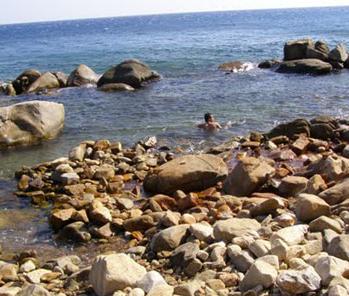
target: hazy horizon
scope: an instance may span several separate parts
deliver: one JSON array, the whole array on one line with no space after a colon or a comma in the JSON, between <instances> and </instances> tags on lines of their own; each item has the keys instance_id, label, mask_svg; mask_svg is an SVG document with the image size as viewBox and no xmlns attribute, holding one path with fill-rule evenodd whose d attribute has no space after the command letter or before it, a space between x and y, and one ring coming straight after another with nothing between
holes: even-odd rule
<instances>
[{"instance_id":1,"label":"hazy horizon","mask_svg":"<svg viewBox=\"0 0 349 296\"><path fill-rule=\"evenodd\" d=\"M162 0L152 0L148 1L138 0L130 0L126 3L121 2L121 0L100 0L87 3L83 0L74 0L74 2L67 0L61 0L57 2L50 3L50 7L46 7L48 2L44 0L34 0L23 3L23 0L13 0L9 2L5 0L0 0L0 4L2 4L2 15L0 21L0 25L39 22L73 20L96 18L123 17L130 16L167 14L204 12L227 11L250 10L273 9L331 7L349 6L349 1L339 0L332 1L326 0L322 0L318 1L310 0L306 2L298 0L289 1L288 3L282 3L276 0L269 0L261 3L257 0L245 0L244 3L234 3L229 0L219 0L214 3L210 0L201 0L199 4L196 0L178 0L175 2L167 3ZM121 3L123 7L119 7Z\"/></svg>"}]
</instances>

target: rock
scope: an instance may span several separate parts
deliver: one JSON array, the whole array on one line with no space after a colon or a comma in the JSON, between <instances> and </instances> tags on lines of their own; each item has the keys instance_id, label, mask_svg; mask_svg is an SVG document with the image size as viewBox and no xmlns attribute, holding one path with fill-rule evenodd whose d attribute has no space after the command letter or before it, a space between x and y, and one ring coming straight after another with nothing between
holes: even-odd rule
<instances>
[{"instance_id":1,"label":"rock","mask_svg":"<svg viewBox=\"0 0 349 296\"><path fill-rule=\"evenodd\" d=\"M107 296L118 290L122 290L128 287L133 288L137 286L137 281L142 278L146 275L146 269L142 266L137 263L125 254L111 254L113 255L98 256L93 263L89 277L90 283L98 296Z\"/></svg>"},{"instance_id":2,"label":"rock","mask_svg":"<svg viewBox=\"0 0 349 296\"><path fill-rule=\"evenodd\" d=\"M32 271L26 274L26 277L28 281L34 284L40 284L41 280L41 277L47 274L51 273L51 270L45 269L38 269L33 271Z\"/></svg>"},{"instance_id":3,"label":"rock","mask_svg":"<svg viewBox=\"0 0 349 296\"><path fill-rule=\"evenodd\" d=\"M178 247L173 251L171 256L170 258L170 262L173 267L180 267L184 268L187 266L189 262L196 258L196 257L200 250L198 244L192 242L188 242Z\"/></svg>"},{"instance_id":4,"label":"rock","mask_svg":"<svg viewBox=\"0 0 349 296\"><path fill-rule=\"evenodd\" d=\"M252 193L256 191L268 180L269 176L274 175L275 169L266 162L262 160L252 157L245 157L241 159L229 175L226 180L224 184L224 191L229 194L237 196L248 196Z\"/></svg>"},{"instance_id":5,"label":"rock","mask_svg":"<svg viewBox=\"0 0 349 296\"><path fill-rule=\"evenodd\" d=\"M227 72L233 72L231 73L243 72L247 71L254 66L250 63L245 63L238 61L231 61L233 62L229 62L219 65L218 69Z\"/></svg>"},{"instance_id":6,"label":"rock","mask_svg":"<svg viewBox=\"0 0 349 296\"><path fill-rule=\"evenodd\" d=\"M281 73L287 73L306 74L321 75L330 73L333 69L332 65L329 63L316 59L301 59L299 60L294 60L290 61L282 62L276 70L276 72Z\"/></svg>"},{"instance_id":7,"label":"rock","mask_svg":"<svg viewBox=\"0 0 349 296\"><path fill-rule=\"evenodd\" d=\"M1 281L7 282L12 281L17 281L18 279L18 273L17 275L18 270L18 266L14 264L8 263L0 262L0 277Z\"/></svg>"},{"instance_id":8,"label":"rock","mask_svg":"<svg viewBox=\"0 0 349 296\"><path fill-rule=\"evenodd\" d=\"M108 83L110 84L105 84L98 88L98 90L106 92L110 92L127 91L136 91L134 90L136 89L131 86L124 83Z\"/></svg>"},{"instance_id":9,"label":"rock","mask_svg":"<svg viewBox=\"0 0 349 296\"><path fill-rule=\"evenodd\" d=\"M91 234L86 231L85 227L85 223L81 221L76 221L78 222L71 223L67 225L61 230L59 234L59 238L63 240L67 240L75 242L86 242L90 240L91 240Z\"/></svg>"},{"instance_id":10,"label":"rock","mask_svg":"<svg viewBox=\"0 0 349 296\"><path fill-rule=\"evenodd\" d=\"M217 221L214 226L213 230L215 239L218 241L222 240L227 242L231 242L232 238L251 234L255 236L256 235L256 231L260 229L261 227L260 223L253 219L243 218L232 218L225 220Z\"/></svg>"},{"instance_id":11,"label":"rock","mask_svg":"<svg viewBox=\"0 0 349 296\"><path fill-rule=\"evenodd\" d=\"M28 93L36 93L44 90L53 89L59 88L60 86L58 79L57 80L56 76L49 72L47 72L43 74L36 80L31 84L27 90Z\"/></svg>"},{"instance_id":12,"label":"rock","mask_svg":"<svg viewBox=\"0 0 349 296\"><path fill-rule=\"evenodd\" d=\"M312 124L311 127L311 137L315 139L318 139L327 141L332 139L333 140L337 137L336 133L333 127L326 123L319 123L317 124Z\"/></svg>"},{"instance_id":13,"label":"rock","mask_svg":"<svg viewBox=\"0 0 349 296\"><path fill-rule=\"evenodd\" d=\"M297 196L297 195L305 190L308 184L308 179L303 177L293 176L288 176L284 178L281 181L279 188L278 188L281 194L285 196Z\"/></svg>"},{"instance_id":14,"label":"rock","mask_svg":"<svg viewBox=\"0 0 349 296\"><path fill-rule=\"evenodd\" d=\"M143 290L147 293L155 287L161 285L167 285L166 281L164 279L161 274L156 271L149 271L151 272L147 272L136 284L137 287L142 289Z\"/></svg>"},{"instance_id":15,"label":"rock","mask_svg":"<svg viewBox=\"0 0 349 296\"><path fill-rule=\"evenodd\" d=\"M104 179L108 181L112 179L115 175L115 170L114 166L106 164L103 164L103 165L97 168L95 173L94 175L94 179L101 180L104 178Z\"/></svg>"},{"instance_id":16,"label":"rock","mask_svg":"<svg viewBox=\"0 0 349 296\"><path fill-rule=\"evenodd\" d=\"M18 294L21 290L21 288L17 287L10 287L2 286L0 289L0 296L15 296L20 294Z\"/></svg>"},{"instance_id":17,"label":"rock","mask_svg":"<svg viewBox=\"0 0 349 296\"><path fill-rule=\"evenodd\" d=\"M310 178L305 191L304 192L308 194L316 195L323 191L327 189L327 185L323 178L322 179L321 175L315 174Z\"/></svg>"},{"instance_id":18,"label":"rock","mask_svg":"<svg viewBox=\"0 0 349 296\"><path fill-rule=\"evenodd\" d=\"M331 229L337 232L338 233L342 233L342 227L340 223L338 221L325 216L320 216L320 217L312 221L309 225L309 230L312 232L322 232L326 229Z\"/></svg>"},{"instance_id":19,"label":"rock","mask_svg":"<svg viewBox=\"0 0 349 296\"><path fill-rule=\"evenodd\" d=\"M16 96L16 91L12 83L7 84L4 88L4 91L7 96Z\"/></svg>"},{"instance_id":20,"label":"rock","mask_svg":"<svg viewBox=\"0 0 349 296\"><path fill-rule=\"evenodd\" d=\"M174 292L174 288L173 287L166 284L162 284L164 285L157 285L151 289L147 295L148 296L172 296Z\"/></svg>"},{"instance_id":21,"label":"rock","mask_svg":"<svg viewBox=\"0 0 349 296\"><path fill-rule=\"evenodd\" d=\"M33 260L29 260L27 261L26 261L22 264L21 265L19 271L23 273L27 273L36 269L36 265L34 261Z\"/></svg>"},{"instance_id":22,"label":"rock","mask_svg":"<svg viewBox=\"0 0 349 296\"><path fill-rule=\"evenodd\" d=\"M340 203L348 198L349 198L349 178L347 178L332 187L324 191L319 194L319 197L326 201L328 204L333 205Z\"/></svg>"},{"instance_id":23,"label":"rock","mask_svg":"<svg viewBox=\"0 0 349 296\"><path fill-rule=\"evenodd\" d=\"M73 208L69 208L67 209L61 209L53 212L50 217L50 223L54 229L54 230L58 230L62 228L66 225L70 223L72 218L76 212L77 211Z\"/></svg>"},{"instance_id":24,"label":"rock","mask_svg":"<svg viewBox=\"0 0 349 296\"><path fill-rule=\"evenodd\" d=\"M328 55L330 51L330 50L326 42L321 40L320 40L315 43L315 49L319 51Z\"/></svg>"},{"instance_id":25,"label":"rock","mask_svg":"<svg viewBox=\"0 0 349 296\"><path fill-rule=\"evenodd\" d=\"M312 40L310 39L303 39L299 40L293 41L288 41L284 46L284 61L293 60L305 59L307 56L307 50L310 46L311 49L314 45Z\"/></svg>"},{"instance_id":26,"label":"rock","mask_svg":"<svg viewBox=\"0 0 349 296\"><path fill-rule=\"evenodd\" d=\"M297 200L295 207L295 212L298 219L299 220L305 222L309 222L321 216L329 216L331 212L330 206L322 199L315 195L307 194L300 194Z\"/></svg>"},{"instance_id":27,"label":"rock","mask_svg":"<svg viewBox=\"0 0 349 296\"><path fill-rule=\"evenodd\" d=\"M43 287L38 284L32 284L23 288L20 293L17 294L17 296L51 296L52 294Z\"/></svg>"},{"instance_id":28,"label":"rock","mask_svg":"<svg viewBox=\"0 0 349 296\"><path fill-rule=\"evenodd\" d=\"M189 229L192 235L201 241L206 241L213 237L213 228L209 223L205 222L199 222L201 223L197 223L191 224Z\"/></svg>"},{"instance_id":29,"label":"rock","mask_svg":"<svg viewBox=\"0 0 349 296\"><path fill-rule=\"evenodd\" d=\"M213 186L218 182L222 180L226 177L228 172L226 164L224 163L222 159L216 156L207 154L203 154L201 155L188 155L180 157L166 163L155 169L147 175L144 181L144 187L147 191L157 193L172 194L177 190L181 190L187 192L200 191Z\"/></svg>"},{"instance_id":30,"label":"rock","mask_svg":"<svg viewBox=\"0 0 349 296\"><path fill-rule=\"evenodd\" d=\"M152 239L150 243L150 247L154 252L169 251L173 250L179 246L183 241L187 235L189 227L189 225L183 225L173 226L163 230L156 234Z\"/></svg>"},{"instance_id":31,"label":"rock","mask_svg":"<svg viewBox=\"0 0 349 296\"><path fill-rule=\"evenodd\" d=\"M232 245L227 248L227 254L231 262L237 270L243 273L245 273L250 267L254 262L252 255L248 252L240 249L242 248L237 245Z\"/></svg>"},{"instance_id":32,"label":"rock","mask_svg":"<svg viewBox=\"0 0 349 296\"><path fill-rule=\"evenodd\" d=\"M319 290L321 287L321 279L320 277L312 266L307 267L302 269L294 270L296 269L290 269L285 271L281 271L276 280L277 285L283 293L288 293L291 295L299 295L299 294L303 295L306 293Z\"/></svg>"},{"instance_id":33,"label":"rock","mask_svg":"<svg viewBox=\"0 0 349 296\"><path fill-rule=\"evenodd\" d=\"M306 53L306 58L311 59L316 59L321 60L325 62L328 62L328 54L316 49L317 48L308 47Z\"/></svg>"},{"instance_id":34,"label":"rock","mask_svg":"<svg viewBox=\"0 0 349 296\"><path fill-rule=\"evenodd\" d=\"M187 296L193 296L197 295L197 293L201 288L204 284L202 281L196 280L192 280L194 281L187 282L177 286L174 289L174 295Z\"/></svg>"},{"instance_id":35,"label":"rock","mask_svg":"<svg viewBox=\"0 0 349 296\"><path fill-rule=\"evenodd\" d=\"M301 119L297 119L291 122L281 124L272 129L266 136L270 139L282 136L285 136L292 139L296 136L303 134L307 136L308 138L310 135L310 124L307 120Z\"/></svg>"},{"instance_id":36,"label":"rock","mask_svg":"<svg viewBox=\"0 0 349 296\"><path fill-rule=\"evenodd\" d=\"M12 83L13 86L16 92L16 94L20 94L26 91L30 85L36 81L41 75L42 74L38 71L34 69L29 69L20 74Z\"/></svg>"},{"instance_id":37,"label":"rock","mask_svg":"<svg viewBox=\"0 0 349 296\"><path fill-rule=\"evenodd\" d=\"M68 78L67 82L67 86L70 87L79 87L83 85L90 84L96 84L99 78L97 74L90 68L84 64L80 64L74 71L72 71Z\"/></svg>"},{"instance_id":38,"label":"rock","mask_svg":"<svg viewBox=\"0 0 349 296\"><path fill-rule=\"evenodd\" d=\"M308 229L308 225L294 225L296 226L291 226L283 228L276 232L272 234L270 241L271 241L272 247L274 242L278 239L284 241L287 245L291 246L299 244L303 241L305 237L305 233L306 233Z\"/></svg>"},{"instance_id":39,"label":"rock","mask_svg":"<svg viewBox=\"0 0 349 296\"><path fill-rule=\"evenodd\" d=\"M69 160L73 161L77 161L82 162L84 159L86 152L87 147L86 144L80 144L72 149L69 153Z\"/></svg>"},{"instance_id":40,"label":"rock","mask_svg":"<svg viewBox=\"0 0 349 296\"><path fill-rule=\"evenodd\" d=\"M329 55L329 59L333 61L343 63L348 59L348 55L346 47L344 44L338 44L334 49L330 51Z\"/></svg>"},{"instance_id":41,"label":"rock","mask_svg":"<svg viewBox=\"0 0 349 296\"><path fill-rule=\"evenodd\" d=\"M329 288L328 292L328 296L347 296L348 294L348 290L342 286L338 285L334 286L333 286Z\"/></svg>"},{"instance_id":42,"label":"rock","mask_svg":"<svg viewBox=\"0 0 349 296\"><path fill-rule=\"evenodd\" d=\"M134 88L140 88L144 82L147 82L156 79L160 78L159 74L151 70L148 66L141 62L137 60L127 60L118 65L111 68L106 72L103 75L99 80L97 84L99 88L100 87L106 84L117 83L123 83L129 85Z\"/></svg>"},{"instance_id":43,"label":"rock","mask_svg":"<svg viewBox=\"0 0 349 296\"><path fill-rule=\"evenodd\" d=\"M308 170L311 175L315 174L319 174L323 176L327 181L337 181L341 179L349 174L349 160L343 157L336 155L330 155L332 156L325 157L313 162L308 166ZM330 204L332 203L327 202Z\"/></svg>"},{"instance_id":44,"label":"rock","mask_svg":"<svg viewBox=\"0 0 349 296\"><path fill-rule=\"evenodd\" d=\"M129 295L130 296L145 296L145 292L141 289L139 288L135 288L134 290L133 288Z\"/></svg>"},{"instance_id":45,"label":"rock","mask_svg":"<svg viewBox=\"0 0 349 296\"><path fill-rule=\"evenodd\" d=\"M124 227L126 231L132 232L135 231L139 231L143 232L147 230L155 225L155 221L154 220L151 216L147 215L142 215L142 216L131 218L124 221L123 226Z\"/></svg>"},{"instance_id":46,"label":"rock","mask_svg":"<svg viewBox=\"0 0 349 296\"><path fill-rule=\"evenodd\" d=\"M249 249L257 258L265 256L269 253L271 249L271 245L269 241L260 239L258 239L254 241L249 245Z\"/></svg>"},{"instance_id":47,"label":"rock","mask_svg":"<svg viewBox=\"0 0 349 296\"><path fill-rule=\"evenodd\" d=\"M105 224L112 221L112 217L109 209L106 207L100 202L96 200L95 199L91 205L91 208L89 212L89 218L93 221L98 224Z\"/></svg>"},{"instance_id":48,"label":"rock","mask_svg":"<svg viewBox=\"0 0 349 296\"><path fill-rule=\"evenodd\" d=\"M250 209L250 213L252 217L260 216L265 215L270 215L268 214L274 215L279 208L283 208L284 206L283 202L278 198L271 198L264 201Z\"/></svg>"},{"instance_id":49,"label":"rock","mask_svg":"<svg viewBox=\"0 0 349 296\"><path fill-rule=\"evenodd\" d=\"M348 262L332 256L323 256L318 259L318 260L315 266L315 270L320 276L324 285L328 285L332 279L336 277L341 276L344 272L349 270L349 264Z\"/></svg>"},{"instance_id":50,"label":"rock","mask_svg":"<svg viewBox=\"0 0 349 296\"><path fill-rule=\"evenodd\" d=\"M274 67L280 64L280 62L281 61L277 60L271 59L273 60L266 60L260 63L259 62L258 68L265 69L269 69Z\"/></svg>"},{"instance_id":51,"label":"rock","mask_svg":"<svg viewBox=\"0 0 349 296\"><path fill-rule=\"evenodd\" d=\"M61 88L63 88L67 86L68 77L65 73L61 72L53 72L52 74L56 77L58 81Z\"/></svg>"},{"instance_id":52,"label":"rock","mask_svg":"<svg viewBox=\"0 0 349 296\"><path fill-rule=\"evenodd\" d=\"M333 238L328 246L327 251L330 255L337 257L341 259L349 261L349 235L345 234L347 235L341 235L334 238Z\"/></svg>"},{"instance_id":53,"label":"rock","mask_svg":"<svg viewBox=\"0 0 349 296\"><path fill-rule=\"evenodd\" d=\"M274 283L276 279L278 274L276 268L270 264L265 262L261 260L257 260L249 269L245 275L239 286L241 291L245 292L254 288L258 286L258 285L262 285L264 289L271 287Z\"/></svg>"},{"instance_id":54,"label":"rock","mask_svg":"<svg viewBox=\"0 0 349 296\"><path fill-rule=\"evenodd\" d=\"M301 136L293 143L291 147L294 152L298 155L300 155L304 152L305 152L310 143L310 141L307 137L303 136Z\"/></svg>"},{"instance_id":55,"label":"rock","mask_svg":"<svg viewBox=\"0 0 349 296\"><path fill-rule=\"evenodd\" d=\"M0 146L28 145L45 139L51 139L58 135L64 124L64 105L55 103L42 101L29 101L26 102L0 108Z\"/></svg>"}]
</instances>

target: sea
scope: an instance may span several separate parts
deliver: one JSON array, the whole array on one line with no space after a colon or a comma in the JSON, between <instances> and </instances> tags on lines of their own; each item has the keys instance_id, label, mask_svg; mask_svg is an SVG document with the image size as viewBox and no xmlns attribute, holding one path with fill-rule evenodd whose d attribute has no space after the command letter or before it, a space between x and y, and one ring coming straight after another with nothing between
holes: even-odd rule
<instances>
[{"instance_id":1,"label":"sea","mask_svg":"<svg viewBox=\"0 0 349 296\"><path fill-rule=\"evenodd\" d=\"M332 47L341 42L349 46L349 7L325 8L241 11L140 16L6 25L0 27L0 81L11 81L26 69L33 68L43 71L62 71L68 74L80 64L87 64L100 75L110 67L126 59L136 58L145 62L162 76L161 80L135 92L129 93L102 93L93 88L68 88L46 95L23 95L15 97L0 96L0 107L31 100L47 100L64 104L66 115L64 131L55 139L32 147L11 149L0 152L0 204L3 210L9 210L28 209L32 223L24 223L23 229L14 231L16 236L7 234L12 228L4 227L3 237L16 239L18 245L33 238L46 237L49 231L37 221L44 219L36 210L29 210L26 202L19 201L12 195L15 185L13 178L14 172L23 165L30 165L67 155L71 148L84 140L109 139L131 145L146 136L155 135L162 144L180 148L186 152L203 149L208 146L251 131L266 131L279 123L299 118L310 118L320 115L329 115L349 119L349 70L320 77L277 73L257 68L258 63L269 58L281 59L283 55L283 44L289 40L303 38L326 41ZM203 114L210 111L225 128L217 134L209 134L197 129L196 125L203 120ZM227 74L218 70L218 64L235 60L252 63L252 69L246 72Z\"/></svg>"}]
</instances>

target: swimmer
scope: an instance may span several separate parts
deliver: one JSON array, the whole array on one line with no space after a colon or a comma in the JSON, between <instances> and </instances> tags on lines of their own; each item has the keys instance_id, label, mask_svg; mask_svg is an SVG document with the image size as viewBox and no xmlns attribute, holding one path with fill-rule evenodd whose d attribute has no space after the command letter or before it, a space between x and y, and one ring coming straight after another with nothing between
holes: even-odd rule
<instances>
[{"instance_id":1,"label":"swimmer","mask_svg":"<svg viewBox=\"0 0 349 296\"><path fill-rule=\"evenodd\" d=\"M214 118L211 113L206 113L204 116L205 123L200 124L199 123L198 128L201 128L207 131L215 131L221 129L222 127Z\"/></svg>"}]
</instances>

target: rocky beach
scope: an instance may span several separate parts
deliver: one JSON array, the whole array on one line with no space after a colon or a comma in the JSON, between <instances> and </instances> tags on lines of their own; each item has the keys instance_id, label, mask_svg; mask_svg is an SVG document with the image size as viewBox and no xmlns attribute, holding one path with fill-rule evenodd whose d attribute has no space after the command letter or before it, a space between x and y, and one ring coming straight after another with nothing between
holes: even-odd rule
<instances>
[{"instance_id":1,"label":"rocky beach","mask_svg":"<svg viewBox=\"0 0 349 296\"><path fill-rule=\"evenodd\" d=\"M267 21L276 11L196 14L74 21L58 23L0 26L0 34L8 34L9 43L23 49L14 51L5 44L0 54L1 74L0 96L0 296L268 296L314 295L327 296L349 296L349 129L347 85L349 58L343 31L334 31L337 19L344 19L349 9L277 10L282 17ZM220 131L209 133L198 129L197 125L204 112L212 112L224 126ZM58 40L61 47L59 55L52 47ZM320 22L319 12L325 16L327 27ZM22 46L17 43L17 36L24 36ZM310 29L309 23L316 24L318 31ZM300 22L304 25L299 32L296 28Z\"/></svg>"}]
</instances>

